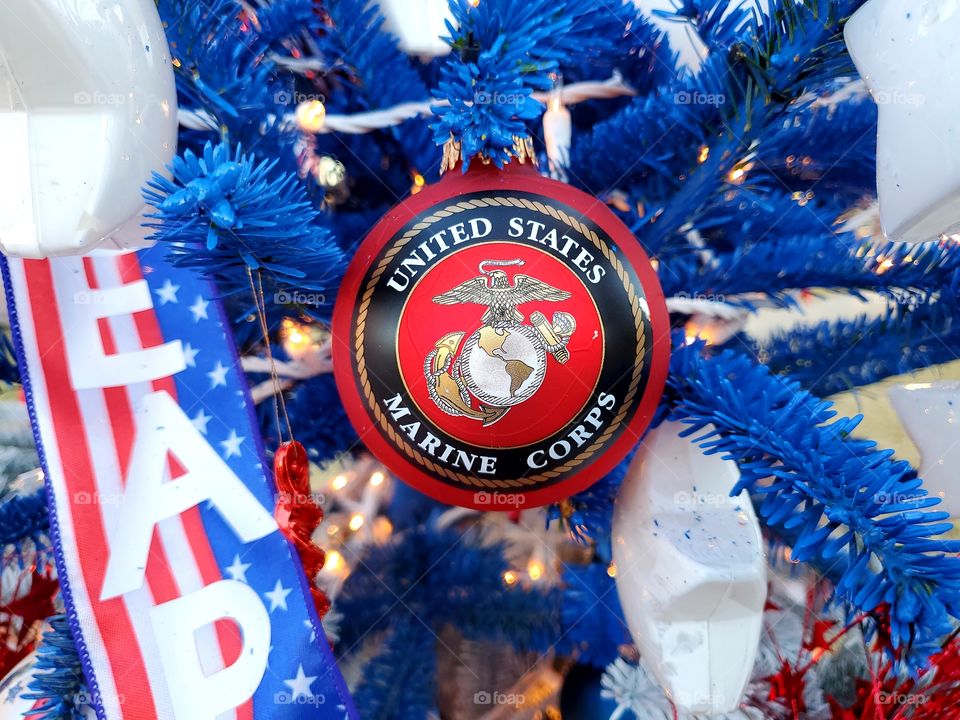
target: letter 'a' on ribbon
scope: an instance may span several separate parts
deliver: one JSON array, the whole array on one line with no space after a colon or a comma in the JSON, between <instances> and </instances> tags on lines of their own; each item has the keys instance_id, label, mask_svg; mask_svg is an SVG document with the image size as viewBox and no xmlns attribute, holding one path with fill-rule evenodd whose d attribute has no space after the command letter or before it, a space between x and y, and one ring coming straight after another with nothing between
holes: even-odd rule
<instances>
[{"instance_id":1,"label":"letter 'a' on ribbon","mask_svg":"<svg viewBox=\"0 0 960 720\"><path fill-rule=\"evenodd\" d=\"M272 517L276 496L231 334L212 287L189 272L172 268L157 250L146 250L150 261L142 268L135 253L101 251L94 256L2 261L3 278L20 369L50 497L59 576L94 708L100 720L296 720L304 718L347 720L358 717L319 623L302 564Z\"/></svg>"}]
</instances>

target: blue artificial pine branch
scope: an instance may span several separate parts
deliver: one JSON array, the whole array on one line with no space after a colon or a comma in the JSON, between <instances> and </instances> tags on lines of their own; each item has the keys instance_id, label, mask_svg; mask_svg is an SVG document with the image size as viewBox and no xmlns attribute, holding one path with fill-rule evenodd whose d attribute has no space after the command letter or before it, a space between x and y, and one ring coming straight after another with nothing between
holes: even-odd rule
<instances>
[{"instance_id":1,"label":"blue artificial pine branch","mask_svg":"<svg viewBox=\"0 0 960 720\"><path fill-rule=\"evenodd\" d=\"M285 113L293 111L293 80L281 72L272 59L272 53L283 38L285 25L301 22L305 28L314 25L309 0L273 2L250 16L237 0L158 0L158 9L163 20L176 72L179 105L182 110L202 111L211 121L209 131L181 131L180 144L199 150L207 141L218 140L258 147L260 154L270 154L287 170L295 170L295 158L290 148L296 138L282 122ZM285 31L295 36L302 28L292 25Z\"/></svg>"},{"instance_id":2,"label":"blue artificial pine branch","mask_svg":"<svg viewBox=\"0 0 960 720\"><path fill-rule=\"evenodd\" d=\"M167 248L177 266L197 270L215 280L225 294L250 289L248 273L260 273L271 291L284 290L324 295L330 305L343 269L344 258L329 232L317 223L318 212L312 208L295 176L274 172L275 161L257 162L252 155L242 153L239 147L232 153L225 144L214 146L207 143L200 158L188 149L169 166L172 180L156 173L144 192L146 202L155 209L146 225L155 231L151 237Z\"/></svg>"},{"instance_id":3,"label":"blue artificial pine branch","mask_svg":"<svg viewBox=\"0 0 960 720\"><path fill-rule=\"evenodd\" d=\"M897 298L881 317L863 315L854 319L820 323L776 334L763 342L749 341L754 353L775 373L788 375L810 392L825 396L874 383L886 378L957 359L956 348L960 346L960 271L956 271L949 285L937 292L926 295L908 295Z\"/></svg>"},{"instance_id":4,"label":"blue artificial pine branch","mask_svg":"<svg viewBox=\"0 0 960 720\"><path fill-rule=\"evenodd\" d=\"M560 61L575 52L583 56L610 53L623 36L627 23L637 13L616 0L612 4L601 0L530 0L520 3L509 0L486 0L476 7L468 0L450 0L455 20L448 28L454 53L445 66L435 97L450 104L434 106L434 139L440 145L452 136L461 142L465 173L471 159L478 155L488 157L501 168L509 159L515 136L526 135L525 122L539 117L544 105L532 97L534 90L548 90L552 84L550 74L558 69Z\"/></svg>"},{"instance_id":5,"label":"blue artificial pine branch","mask_svg":"<svg viewBox=\"0 0 960 720\"><path fill-rule=\"evenodd\" d=\"M286 402L286 409L297 440L303 444L312 459L321 462L338 457L359 446L359 439L341 403L332 374L328 373L299 383L289 392ZM261 403L258 407L262 433L267 447L277 447L281 441L278 435L272 403Z\"/></svg>"},{"instance_id":6,"label":"blue artificial pine branch","mask_svg":"<svg viewBox=\"0 0 960 720\"><path fill-rule=\"evenodd\" d=\"M302 33L313 31L321 27L322 23L315 0L257 0L257 7L251 7L247 16L258 36L257 41L272 48L277 52L281 52L283 43L292 42Z\"/></svg>"},{"instance_id":7,"label":"blue artificial pine branch","mask_svg":"<svg viewBox=\"0 0 960 720\"><path fill-rule=\"evenodd\" d=\"M41 485L37 491L29 494L7 493L0 493L0 546L18 545L27 538L34 539L47 533L49 529L49 518L45 488Z\"/></svg>"},{"instance_id":8,"label":"blue artificial pine branch","mask_svg":"<svg viewBox=\"0 0 960 720\"><path fill-rule=\"evenodd\" d=\"M435 705L437 659L436 654L437 638L430 632L426 632L416 617L407 615L393 622L380 651L365 667L362 681L354 693L354 700L361 717L385 720L424 720L429 717Z\"/></svg>"},{"instance_id":9,"label":"blue artificial pine branch","mask_svg":"<svg viewBox=\"0 0 960 720\"><path fill-rule=\"evenodd\" d=\"M798 135L785 120L793 119L799 101L805 107L812 101L802 98L832 82L838 74L850 69L842 38L843 21L860 0L773 0L771 13L761 19L749 3L733 8L724 0L682 2L675 19L689 23L707 43L707 56L697 74L679 73L652 95L637 98L625 108L596 123L588 134L579 137L572 148L570 175L577 183L601 195L618 188L625 195L634 218L631 224L642 244L654 255L675 242L681 244L717 204L727 203L756 164L764 143L777 134ZM627 146L638 148L634 153L621 152Z\"/></svg>"},{"instance_id":10,"label":"blue artificial pine branch","mask_svg":"<svg viewBox=\"0 0 960 720\"><path fill-rule=\"evenodd\" d=\"M429 89L412 65L411 59L398 48L396 39L383 29L384 19L377 6L364 0L330 0L324 4L335 30L320 38L319 44L325 55L347 69L347 81L331 99L341 105L343 112L356 112L384 108L406 102L422 102L429 98ZM409 186L409 172L415 169L436 178L436 173L429 172L439 167L439 158L427 125L422 119L417 118L383 131L393 141L393 154L398 150L408 162L406 190Z\"/></svg>"},{"instance_id":11,"label":"blue artificial pine branch","mask_svg":"<svg viewBox=\"0 0 960 720\"><path fill-rule=\"evenodd\" d=\"M612 517L611 509L621 485L627 473L636 449L635 447L613 470L587 489L570 498L568 505L568 515L564 513L564 508L558 505L549 506L547 513L547 523L558 521L565 524L572 536L580 542L592 541L609 555L609 546Z\"/></svg>"},{"instance_id":12,"label":"blue artificial pine branch","mask_svg":"<svg viewBox=\"0 0 960 720\"><path fill-rule=\"evenodd\" d=\"M12 341L7 334L0 333L0 383L13 384L20 384L21 378Z\"/></svg>"},{"instance_id":13,"label":"blue artificial pine branch","mask_svg":"<svg viewBox=\"0 0 960 720\"><path fill-rule=\"evenodd\" d=\"M723 298L730 302L738 301L736 296L748 293L763 293L767 300L790 306L794 301L783 293L787 290L809 288L830 288L845 289L854 294L859 290L871 290L887 294L900 300L914 296L926 297L949 284L960 265L960 249L950 242L921 243L914 246L884 241L859 241L850 233L831 234L822 224L820 232L816 232L817 219L808 213L807 219L813 218L807 234L800 235L768 233L759 242L745 241L731 251L702 254L692 252L662 261L659 270L665 293Z\"/></svg>"},{"instance_id":14,"label":"blue artificial pine branch","mask_svg":"<svg viewBox=\"0 0 960 720\"><path fill-rule=\"evenodd\" d=\"M667 397L673 419L682 420L708 454L718 453L739 463L742 478L732 492L735 496L745 489L764 498L758 509L766 521L775 525L787 519L799 538L793 548L793 559L803 561L818 558L826 562L843 554L847 565L836 587L837 596L850 607L869 613L885 603L890 607L892 643L913 667L922 664L939 646L960 611L960 558L948 554L960 551L960 543L937 538L951 528L949 513L928 510L941 499L928 496L905 462L891 460L892 451L877 451L874 443L849 437L861 418L835 419L830 405L801 390L797 382L778 377L743 356L727 351L711 358L704 357L701 343L680 347L673 354Z\"/></svg>"},{"instance_id":15,"label":"blue artificial pine branch","mask_svg":"<svg viewBox=\"0 0 960 720\"><path fill-rule=\"evenodd\" d=\"M48 619L51 629L44 634L38 650L34 675L29 685L30 692L23 694L24 699L44 702L42 708L31 710L30 718L37 720L84 720L87 716L84 710L89 698L78 652L70 630L67 616L59 615Z\"/></svg>"},{"instance_id":16,"label":"blue artificial pine branch","mask_svg":"<svg viewBox=\"0 0 960 720\"><path fill-rule=\"evenodd\" d=\"M562 623L563 631L556 649L559 654L575 656L579 662L601 668L614 661L619 655L619 647L632 642L629 631L624 619L614 579L608 574L608 565L594 563L586 566L564 566L563 577L564 590L562 612Z\"/></svg>"},{"instance_id":17,"label":"blue artificial pine branch","mask_svg":"<svg viewBox=\"0 0 960 720\"><path fill-rule=\"evenodd\" d=\"M345 616L340 645L348 647L369 631L384 628L390 624L397 597L401 597L406 608L429 625L450 622L468 638L510 642L519 648L541 650L548 648L557 628L559 613L559 593L504 586L503 573L509 569L501 544L478 544L478 537L437 526L434 520L405 532L396 533L386 545L369 547L346 582L336 605Z\"/></svg>"}]
</instances>

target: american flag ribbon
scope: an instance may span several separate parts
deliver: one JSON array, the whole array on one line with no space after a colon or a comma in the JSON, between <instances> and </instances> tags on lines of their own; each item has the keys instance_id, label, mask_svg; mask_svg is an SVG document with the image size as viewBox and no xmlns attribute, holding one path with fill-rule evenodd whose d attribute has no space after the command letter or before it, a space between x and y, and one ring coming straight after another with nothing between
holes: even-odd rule
<instances>
[{"instance_id":1,"label":"american flag ribbon","mask_svg":"<svg viewBox=\"0 0 960 720\"><path fill-rule=\"evenodd\" d=\"M74 637L78 644L92 704L99 720L157 720L353 718L357 715L318 619L299 560L271 517L276 498L251 402L223 310L208 282L168 264L159 249L132 252L100 251L88 256L32 260L8 259L1 264L11 323L32 424L46 475L59 574Z\"/></svg>"}]
</instances>

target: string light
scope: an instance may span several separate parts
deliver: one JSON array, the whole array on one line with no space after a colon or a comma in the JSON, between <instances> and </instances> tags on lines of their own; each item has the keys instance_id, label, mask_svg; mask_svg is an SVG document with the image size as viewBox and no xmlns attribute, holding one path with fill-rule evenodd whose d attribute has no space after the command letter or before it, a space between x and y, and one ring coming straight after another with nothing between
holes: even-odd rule
<instances>
[{"instance_id":1,"label":"string light","mask_svg":"<svg viewBox=\"0 0 960 720\"><path fill-rule=\"evenodd\" d=\"M365 520L362 514L358 513L354 513L351 517L348 524L349 529L354 532L358 531L365 524Z\"/></svg>"},{"instance_id":2,"label":"string light","mask_svg":"<svg viewBox=\"0 0 960 720\"><path fill-rule=\"evenodd\" d=\"M528 574L531 580L535 582L539 580L542 576L544 571L544 566L539 560L531 560L528 566Z\"/></svg>"},{"instance_id":3,"label":"string light","mask_svg":"<svg viewBox=\"0 0 960 720\"><path fill-rule=\"evenodd\" d=\"M314 167L314 175L320 185L326 188L337 188L346 178L346 168L341 162L330 156L323 155L316 159Z\"/></svg>"},{"instance_id":4,"label":"string light","mask_svg":"<svg viewBox=\"0 0 960 720\"><path fill-rule=\"evenodd\" d=\"M384 515L376 518L373 524L373 537L376 543L383 544L391 537L393 530L393 525Z\"/></svg>"},{"instance_id":5,"label":"string light","mask_svg":"<svg viewBox=\"0 0 960 720\"><path fill-rule=\"evenodd\" d=\"M317 324L305 324L288 317L282 320L279 334L282 345L288 356L295 361L302 361L315 355L320 349L326 337L324 328Z\"/></svg>"},{"instance_id":6,"label":"string light","mask_svg":"<svg viewBox=\"0 0 960 720\"><path fill-rule=\"evenodd\" d=\"M705 163L709 157L710 153L710 148L705 145L700 148L698 159L698 163L701 164Z\"/></svg>"},{"instance_id":7,"label":"string light","mask_svg":"<svg viewBox=\"0 0 960 720\"><path fill-rule=\"evenodd\" d=\"M384 472L379 471L375 471L371 476L370 480L370 484L374 487L379 487L384 482L385 478Z\"/></svg>"},{"instance_id":8,"label":"string light","mask_svg":"<svg viewBox=\"0 0 960 720\"><path fill-rule=\"evenodd\" d=\"M511 586L516 584L518 578L515 572L511 570L509 570L503 573L503 579L506 585Z\"/></svg>"},{"instance_id":9,"label":"string light","mask_svg":"<svg viewBox=\"0 0 960 720\"><path fill-rule=\"evenodd\" d=\"M741 161L732 168L727 177L728 181L732 184L739 185L744 183L748 173L754 166L754 162L745 161Z\"/></svg>"},{"instance_id":10,"label":"string light","mask_svg":"<svg viewBox=\"0 0 960 720\"><path fill-rule=\"evenodd\" d=\"M331 485L334 491L339 491L344 489L348 483L346 476L341 474L336 476L332 481Z\"/></svg>"},{"instance_id":11,"label":"string light","mask_svg":"<svg viewBox=\"0 0 960 720\"><path fill-rule=\"evenodd\" d=\"M330 572L336 574L345 568L346 563L341 553L336 550L331 550L326 553L325 559L324 568Z\"/></svg>"},{"instance_id":12,"label":"string light","mask_svg":"<svg viewBox=\"0 0 960 720\"><path fill-rule=\"evenodd\" d=\"M607 573L610 578L615 578L617 574L617 567L615 563L611 562L607 569Z\"/></svg>"},{"instance_id":13,"label":"string light","mask_svg":"<svg viewBox=\"0 0 960 720\"><path fill-rule=\"evenodd\" d=\"M893 267L895 263L891 258L887 257L879 256L877 259L878 266L876 270L876 274L881 275L888 271L889 269Z\"/></svg>"},{"instance_id":14,"label":"string light","mask_svg":"<svg viewBox=\"0 0 960 720\"><path fill-rule=\"evenodd\" d=\"M300 128L306 132L317 133L323 128L326 115L325 105L319 100L313 100L301 103L297 106L296 115L297 122Z\"/></svg>"},{"instance_id":15,"label":"string light","mask_svg":"<svg viewBox=\"0 0 960 720\"><path fill-rule=\"evenodd\" d=\"M416 194L420 192L424 187L426 183L424 176L418 172L414 170L413 179L413 185L411 189L411 194Z\"/></svg>"}]
</instances>

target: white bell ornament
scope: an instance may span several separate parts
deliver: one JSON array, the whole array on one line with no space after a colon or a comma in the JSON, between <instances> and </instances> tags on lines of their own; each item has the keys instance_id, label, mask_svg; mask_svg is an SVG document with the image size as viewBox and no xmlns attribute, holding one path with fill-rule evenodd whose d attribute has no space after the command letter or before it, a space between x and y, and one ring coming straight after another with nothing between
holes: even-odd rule
<instances>
[{"instance_id":1,"label":"white bell ornament","mask_svg":"<svg viewBox=\"0 0 960 720\"><path fill-rule=\"evenodd\" d=\"M170 54L154 0L4 0L0 5L0 177L0 250L9 255L35 258L87 252L141 212L144 206L141 189L154 170L161 171L176 153L177 123L176 92Z\"/></svg>"},{"instance_id":2,"label":"white bell ornament","mask_svg":"<svg viewBox=\"0 0 960 720\"><path fill-rule=\"evenodd\" d=\"M397 37L399 46L405 53L427 59L448 54L452 48L439 38L449 34L444 21L452 20L452 14L447 0L379 0L379 8L385 20L383 27Z\"/></svg>"},{"instance_id":3,"label":"white bell ornament","mask_svg":"<svg viewBox=\"0 0 960 720\"><path fill-rule=\"evenodd\" d=\"M930 383L912 383L891 388L890 393L891 402L907 433L920 452L921 460L918 472L929 495L942 498L942 503L933 509L949 512L952 518L960 518L960 484L956 473L960 460L960 382L934 382ZM900 502L895 498L890 498L890 502Z\"/></svg>"},{"instance_id":4,"label":"white bell ornament","mask_svg":"<svg viewBox=\"0 0 960 720\"><path fill-rule=\"evenodd\" d=\"M667 422L649 433L633 461L615 503L612 540L618 593L629 629L644 661L673 702L686 712L720 714L735 711L750 679L759 643L767 594L767 582L764 543L754 510L746 493L734 498L728 495L740 477L736 464L717 455L706 456L694 442L679 435L685 425Z\"/></svg>"},{"instance_id":5,"label":"white bell ornament","mask_svg":"<svg viewBox=\"0 0 960 720\"><path fill-rule=\"evenodd\" d=\"M917 242L932 240L960 231L960 42L960 0L870 0L853 15L845 26L845 39L851 55L879 108L877 176L881 221L885 233L890 240Z\"/></svg>"}]
</instances>

